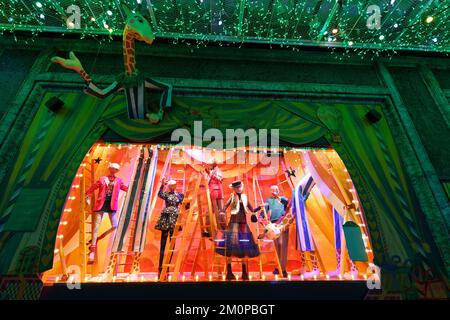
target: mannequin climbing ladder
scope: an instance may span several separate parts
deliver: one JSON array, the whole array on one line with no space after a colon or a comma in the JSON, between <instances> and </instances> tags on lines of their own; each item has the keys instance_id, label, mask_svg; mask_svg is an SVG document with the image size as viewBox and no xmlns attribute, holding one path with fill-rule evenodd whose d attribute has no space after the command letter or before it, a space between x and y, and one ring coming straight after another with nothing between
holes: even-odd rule
<instances>
[{"instance_id":1,"label":"mannequin climbing ladder","mask_svg":"<svg viewBox=\"0 0 450 320\"><path fill-rule=\"evenodd\" d=\"M165 279L166 276L170 267L174 267L173 277L174 281L178 281L180 269L184 256L187 242L194 229L196 221L194 218L194 211L197 200L197 195L201 180L198 174L192 174L189 179L183 201L180 208L176 224L172 235L166 243L165 254L163 261L160 279ZM181 243L176 247L177 238L181 238ZM175 255L175 262L171 263L173 255ZM182 232L180 229L182 226Z\"/></svg>"}]
</instances>

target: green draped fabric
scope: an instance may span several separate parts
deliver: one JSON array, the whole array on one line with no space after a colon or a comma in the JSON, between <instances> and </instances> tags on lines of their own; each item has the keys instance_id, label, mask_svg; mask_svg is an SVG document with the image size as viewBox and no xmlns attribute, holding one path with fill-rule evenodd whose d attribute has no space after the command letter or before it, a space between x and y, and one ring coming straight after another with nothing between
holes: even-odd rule
<instances>
[{"instance_id":1,"label":"green draped fabric","mask_svg":"<svg viewBox=\"0 0 450 320\"><path fill-rule=\"evenodd\" d=\"M0 245L0 275L17 269L14 263L23 246L32 243L42 249L36 259L42 272L51 267L58 221L71 182L82 159L91 146L108 128L123 137L135 141L148 141L170 133L177 128L185 128L192 131L193 121L203 120L203 129L217 128L224 132L226 128L279 129L280 140L297 145L308 144L322 137L332 141L331 133L317 116L317 111L322 105L341 113L338 133L343 141L332 143L350 172L364 207L377 263L383 264L393 256L398 256L403 261L434 255L425 239L422 224L419 220L420 212L404 172L396 146L385 119L376 124L370 125L363 120L369 106L360 104L343 104L320 102L294 102L274 100L252 100L219 98L175 97L161 124L153 125L144 120L131 120L126 116L125 98L121 94L102 101L80 93L65 93L60 97L65 103L64 109L53 116L43 104L54 94L47 93L44 97L23 142L14 167L7 183L4 187L0 207L0 218L9 219L4 213L12 194L35 147L45 122L51 120L51 125L43 137L30 169L25 178L24 188L40 187L49 188L50 192L43 213L35 218L38 223L37 231L0 238L14 240L14 245ZM10 232L19 230L20 226L10 226ZM370 106L382 112L381 106Z\"/></svg>"},{"instance_id":2,"label":"green draped fabric","mask_svg":"<svg viewBox=\"0 0 450 320\"><path fill-rule=\"evenodd\" d=\"M203 130L210 128L220 129L225 139L226 135L225 130L241 128L245 130L249 128L266 129L276 128L280 130L280 140L299 145L306 144L316 140L323 136L326 130L314 114L319 105L303 103L287 103L285 108L279 101L271 100L250 100L182 97L173 99L173 107L168 110L163 121L157 125L151 125L145 120L130 120L124 110L124 100L122 96L118 96L113 101L104 115L106 125L117 134L133 141L146 141L171 132L177 128L187 128L193 136L193 121L202 120Z\"/></svg>"}]
</instances>

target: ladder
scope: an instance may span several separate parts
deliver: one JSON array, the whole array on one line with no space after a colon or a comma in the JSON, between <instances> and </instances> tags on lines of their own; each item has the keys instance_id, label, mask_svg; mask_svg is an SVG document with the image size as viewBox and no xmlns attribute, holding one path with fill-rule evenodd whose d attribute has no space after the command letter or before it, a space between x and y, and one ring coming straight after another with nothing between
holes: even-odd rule
<instances>
[{"instance_id":1,"label":"ladder","mask_svg":"<svg viewBox=\"0 0 450 320\"><path fill-rule=\"evenodd\" d=\"M198 176L198 174L191 174L186 189L183 202L180 206L177 221L172 236L169 236L169 239L166 244L165 253L163 260L162 269L160 279L165 279L170 267L174 267L173 276L175 281L178 281L179 273L184 256L188 239L195 226L196 220L194 216L194 210L197 199L197 195L201 180ZM180 237L181 242L177 249L175 249L175 244ZM172 256L176 254L175 262L171 264ZM182 225L182 231L179 229Z\"/></svg>"},{"instance_id":2,"label":"ladder","mask_svg":"<svg viewBox=\"0 0 450 320\"><path fill-rule=\"evenodd\" d=\"M105 273L104 278L108 280L114 279L120 271L119 268L122 267L122 272L126 272L126 267L133 265L135 260L139 261L139 259L135 259L135 253L129 250L131 245L137 218L138 210L141 200L141 194L144 180L142 174L146 176L146 168L150 159L145 158L145 150L144 146L140 146L140 154L139 159L135 165L134 174L130 183L129 190L124 200L122 207L117 229L114 236L113 246L111 250L109 262ZM129 262L129 258L133 258L132 262Z\"/></svg>"},{"instance_id":3,"label":"ladder","mask_svg":"<svg viewBox=\"0 0 450 320\"><path fill-rule=\"evenodd\" d=\"M197 222L195 226L193 235L197 235L200 234L200 238L192 236L187 250L188 254L191 250L194 240L199 239L197 246L195 249L195 256L192 263L191 272L191 277L194 278L196 271L196 267L201 255L203 264L204 275L209 279L208 262L208 252L206 243L206 239L213 241L215 232L214 233L215 218L212 209L211 198L210 200L209 193L208 180L206 176L203 176L204 182L201 186L205 188L207 197L205 198L203 193L199 191L197 195ZM203 236L206 229L209 233L208 237ZM204 207L206 199L206 209ZM196 232L198 227L200 232Z\"/></svg>"},{"instance_id":4,"label":"ladder","mask_svg":"<svg viewBox=\"0 0 450 320\"><path fill-rule=\"evenodd\" d=\"M80 280L84 282L88 270L87 265L88 267L87 261L88 243L87 238L92 237L94 226L94 221L93 206L95 202L95 192L91 197L91 202L89 207L86 203L85 198L86 184L87 180L90 180L90 186L95 182L95 165L94 158L89 161L83 162L79 177L79 197L80 205L79 226L79 240L81 272L80 273ZM97 252L96 250L93 264L91 264L91 275L95 277L98 273L98 261ZM60 253L63 257L62 245L60 248ZM60 257L62 262L66 258Z\"/></svg>"}]
</instances>

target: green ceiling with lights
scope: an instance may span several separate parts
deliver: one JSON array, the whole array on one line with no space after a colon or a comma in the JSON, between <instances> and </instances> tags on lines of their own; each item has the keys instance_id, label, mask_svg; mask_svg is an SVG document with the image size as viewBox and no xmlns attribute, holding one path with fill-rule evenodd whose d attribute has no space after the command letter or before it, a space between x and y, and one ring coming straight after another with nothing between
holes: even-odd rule
<instances>
[{"instance_id":1,"label":"green ceiling with lights","mask_svg":"<svg viewBox=\"0 0 450 320\"><path fill-rule=\"evenodd\" d=\"M158 37L170 38L177 41L190 38L189 45L206 45L211 42L230 43L241 43L250 42L276 44L296 48L301 46L343 47L347 50L372 49L385 50L415 50L439 52L450 52L450 0L195 0L122 0L133 9L143 14L151 23ZM76 33L82 38L104 34L120 35L124 24L124 19L119 0L0 0L0 32L30 31L34 37L41 32L53 32L61 34Z\"/></svg>"}]
</instances>

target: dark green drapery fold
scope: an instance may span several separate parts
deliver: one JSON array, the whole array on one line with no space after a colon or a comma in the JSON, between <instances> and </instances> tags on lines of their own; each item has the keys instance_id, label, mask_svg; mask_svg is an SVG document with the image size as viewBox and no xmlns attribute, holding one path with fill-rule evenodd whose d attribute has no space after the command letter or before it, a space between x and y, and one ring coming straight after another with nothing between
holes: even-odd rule
<instances>
[{"instance_id":1,"label":"dark green drapery fold","mask_svg":"<svg viewBox=\"0 0 450 320\"><path fill-rule=\"evenodd\" d=\"M284 109L279 101L271 100L253 100L202 98L183 97L174 99L172 108L167 111L162 122L157 125L152 125L146 120L130 120L125 113L123 97L118 96L111 103L103 117L107 126L117 134L133 141L146 141L169 133L178 128L185 128L190 131L193 137L193 121L202 121L203 129L216 128L222 132L224 139L226 135L226 129L265 129L269 130L273 128L279 129L279 139L289 143L300 145L310 143L323 136L326 130L320 123L315 115L317 104L302 104L288 103ZM296 108L296 113L292 112Z\"/></svg>"}]
</instances>

